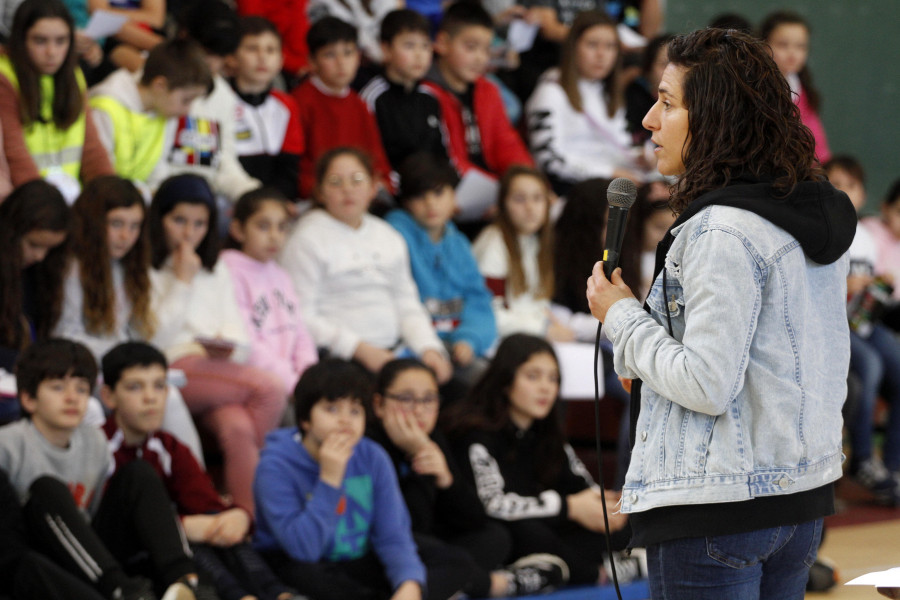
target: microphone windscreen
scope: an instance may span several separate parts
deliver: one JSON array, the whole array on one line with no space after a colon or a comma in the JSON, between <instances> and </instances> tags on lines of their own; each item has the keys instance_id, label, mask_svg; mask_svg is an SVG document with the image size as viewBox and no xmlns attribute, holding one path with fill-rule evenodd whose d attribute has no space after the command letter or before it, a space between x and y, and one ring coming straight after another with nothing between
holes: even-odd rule
<instances>
[{"instance_id":1,"label":"microphone windscreen","mask_svg":"<svg viewBox=\"0 0 900 600\"><path fill-rule=\"evenodd\" d=\"M609 205L622 208L629 209L635 201L637 193L637 188L634 182L627 178L620 177L613 180L609 185L607 191L607 198Z\"/></svg>"}]
</instances>

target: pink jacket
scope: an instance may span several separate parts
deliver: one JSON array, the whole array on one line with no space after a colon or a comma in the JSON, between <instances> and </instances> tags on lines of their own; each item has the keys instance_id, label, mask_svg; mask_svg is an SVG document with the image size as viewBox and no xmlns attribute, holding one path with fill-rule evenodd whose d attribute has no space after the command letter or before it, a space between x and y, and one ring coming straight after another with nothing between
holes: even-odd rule
<instances>
[{"instance_id":1,"label":"pink jacket","mask_svg":"<svg viewBox=\"0 0 900 600\"><path fill-rule=\"evenodd\" d=\"M810 129L815 139L816 156L820 163L826 163L831 157L831 153L828 144L823 124L818 114L810 105L806 91L801 88L800 96L794 98L799 110L802 123Z\"/></svg>"},{"instance_id":2,"label":"pink jacket","mask_svg":"<svg viewBox=\"0 0 900 600\"><path fill-rule=\"evenodd\" d=\"M251 342L251 352L248 364L277 374L284 382L288 393L292 392L299 377L306 368L317 361L318 355L314 342L302 320L299 302L291 280L286 271L274 261L262 263L237 250L230 249L222 252L220 258L229 268L234 285L237 302L245 321Z\"/></svg>"}]
</instances>

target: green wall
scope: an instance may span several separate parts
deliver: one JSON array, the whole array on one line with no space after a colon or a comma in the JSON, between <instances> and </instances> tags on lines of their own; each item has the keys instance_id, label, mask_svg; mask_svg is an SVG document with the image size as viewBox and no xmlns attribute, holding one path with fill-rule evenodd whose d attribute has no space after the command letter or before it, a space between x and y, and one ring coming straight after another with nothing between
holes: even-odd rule
<instances>
[{"instance_id":1,"label":"green wall","mask_svg":"<svg viewBox=\"0 0 900 600\"><path fill-rule=\"evenodd\" d=\"M811 23L812 32L809 64L814 81L823 98L822 117L832 152L853 154L861 161L866 171L868 195L867 212L875 211L892 183L900 177L900 0L758 0L754 1L720 0L666 0L666 30L681 33L706 26L716 16L724 12L737 12L757 26L770 10L789 9L800 13Z\"/></svg>"}]
</instances>

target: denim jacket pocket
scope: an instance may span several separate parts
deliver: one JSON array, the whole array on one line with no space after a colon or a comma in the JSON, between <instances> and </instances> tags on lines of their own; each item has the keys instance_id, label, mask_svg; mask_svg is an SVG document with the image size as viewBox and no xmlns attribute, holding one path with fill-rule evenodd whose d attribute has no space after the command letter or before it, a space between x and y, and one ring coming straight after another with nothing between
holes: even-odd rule
<instances>
[{"instance_id":1,"label":"denim jacket pocket","mask_svg":"<svg viewBox=\"0 0 900 600\"><path fill-rule=\"evenodd\" d=\"M674 329L676 321L683 321L683 316L685 301L683 288L680 281L664 270L652 287L646 301L656 321L662 324L668 329L668 319L672 319ZM665 287L661 284L665 276ZM683 333L683 326L679 328ZM680 339L680 335L675 336Z\"/></svg>"}]
</instances>

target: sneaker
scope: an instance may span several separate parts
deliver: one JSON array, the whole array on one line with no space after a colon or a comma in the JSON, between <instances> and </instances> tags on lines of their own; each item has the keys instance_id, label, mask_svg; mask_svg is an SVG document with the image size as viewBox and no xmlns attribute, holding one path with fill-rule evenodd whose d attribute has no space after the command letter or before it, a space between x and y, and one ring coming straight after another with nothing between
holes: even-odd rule
<instances>
[{"instance_id":1,"label":"sneaker","mask_svg":"<svg viewBox=\"0 0 900 600\"><path fill-rule=\"evenodd\" d=\"M627 584L639 579L643 579L648 577L646 554L644 548L634 548L629 551L615 551L610 555L604 557L603 567L609 581L618 581L619 584ZM616 578L613 577L613 567L615 570Z\"/></svg>"},{"instance_id":2,"label":"sneaker","mask_svg":"<svg viewBox=\"0 0 900 600\"><path fill-rule=\"evenodd\" d=\"M181 581L179 581L169 586L160 600L197 600L194 590L189 584Z\"/></svg>"},{"instance_id":3,"label":"sneaker","mask_svg":"<svg viewBox=\"0 0 900 600\"><path fill-rule=\"evenodd\" d=\"M861 462L851 474L854 479L874 495L877 502L896 506L898 502L898 483L879 458L873 456Z\"/></svg>"},{"instance_id":4,"label":"sneaker","mask_svg":"<svg viewBox=\"0 0 900 600\"><path fill-rule=\"evenodd\" d=\"M531 554L521 558L505 569L510 575L510 595L532 594L551 591L555 587L566 583L569 578L569 569L566 563L559 557L549 554Z\"/></svg>"},{"instance_id":5,"label":"sneaker","mask_svg":"<svg viewBox=\"0 0 900 600\"><path fill-rule=\"evenodd\" d=\"M153 590L153 586L150 580L140 577L135 577L129 579L125 584L115 589L111 597L114 600L158 600Z\"/></svg>"}]
</instances>

